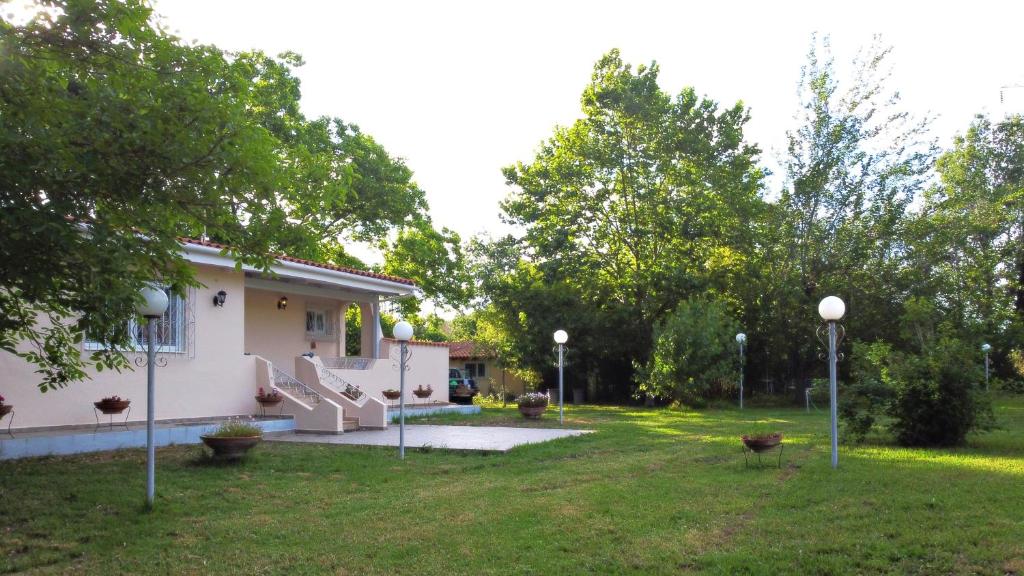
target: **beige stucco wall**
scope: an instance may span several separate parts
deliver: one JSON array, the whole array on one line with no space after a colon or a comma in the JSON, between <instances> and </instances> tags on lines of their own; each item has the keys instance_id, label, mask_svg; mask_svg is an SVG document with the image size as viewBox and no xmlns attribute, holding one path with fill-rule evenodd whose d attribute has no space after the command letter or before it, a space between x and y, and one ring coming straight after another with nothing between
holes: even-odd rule
<instances>
[{"instance_id":1,"label":"beige stucco wall","mask_svg":"<svg viewBox=\"0 0 1024 576\"><path fill-rule=\"evenodd\" d=\"M283 291L278 292L249 288L245 292L244 344L245 352L262 356L284 371L291 373L294 368L294 357L310 351L320 356L329 357L341 356L338 338L344 336L338 329L330 341L319 340L311 341L305 332L305 317L307 306L329 309L337 323L341 302L312 298ZM288 304L286 310L278 310L277 305L280 296L287 296Z\"/></svg>"},{"instance_id":2,"label":"beige stucco wall","mask_svg":"<svg viewBox=\"0 0 1024 576\"><path fill-rule=\"evenodd\" d=\"M500 393L504 382L504 388L506 392L518 395L522 394L527 390L525 381L500 367L496 359L449 359L449 368L459 368L465 375L465 364L470 363L485 363L485 376L474 378L482 394Z\"/></svg>"},{"instance_id":3,"label":"beige stucco wall","mask_svg":"<svg viewBox=\"0 0 1024 576\"><path fill-rule=\"evenodd\" d=\"M187 354L162 354L168 365L156 369L156 418L160 419L252 414L257 410L253 397L257 388L254 358L242 355L245 307L243 274L237 270L197 266L197 279L206 286L197 288L192 306L195 314L194 357ZM106 396L116 395L132 400L130 421L144 420L146 415L146 370L141 368L121 373L91 372L91 380L73 383L64 389L40 393L36 385L39 379L33 372L34 366L9 353L0 352L0 392L15 409L14 428L95 423L92 403ZM222 289L229 293L223 309L212 304L213 294ZM128 354L130 361L145 354ZM5 428L6 419L0 423Z\"/></svg>"},{"instance_id":4,"label":"beige stucco wall","mask_svg":"<svg viewBox=\"0 0 1024 576\"><path fill-rule=\"evenodd\" d=\"M409 346L412 352L406 374L406 392L405 397L408 404L417 404L433 402L448 402L448 362L448 347L441 346L411 342ZM376 360L367 370L331 370L338 376L361 389L373 398L382 399L382 391L386 389L399 389L400 383L397 365L398 353L398 344L391 340L386 339L382 342L381 349L383 358ZM420 385L434 389L432 395L425 399L416 398L411 391Z\"/></svg>"}]
</instances>

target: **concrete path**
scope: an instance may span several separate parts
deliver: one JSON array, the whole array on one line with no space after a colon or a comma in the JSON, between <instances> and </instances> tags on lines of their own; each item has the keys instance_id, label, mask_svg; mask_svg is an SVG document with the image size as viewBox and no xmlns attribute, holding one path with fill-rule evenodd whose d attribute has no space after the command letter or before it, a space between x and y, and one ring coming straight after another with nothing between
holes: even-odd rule
<instances>
[{"instance_id":1,"label":"concrete path","mask_svg":"<svg viewBox=\"0 0 1024 576\"><path fill-rule=\"evenodd\" d=\"M580 435L594 432L589 430L524 428L435 425L406 425L405 444L408 448L430 447L441 449L489 451L505 452L519 445L544 442L555 439ZM399 446L399 426L392 424L387 430L379 431L364 430L336 435L305 434L285 433L266 436L266 440L271 441L376 446Z\"/></svg>"}]
</instances>

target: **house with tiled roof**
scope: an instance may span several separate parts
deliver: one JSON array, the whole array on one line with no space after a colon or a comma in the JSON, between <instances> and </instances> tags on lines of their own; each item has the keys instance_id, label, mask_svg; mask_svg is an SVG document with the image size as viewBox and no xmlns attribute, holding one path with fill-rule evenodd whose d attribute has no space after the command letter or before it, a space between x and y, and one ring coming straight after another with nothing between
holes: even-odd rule
<instances>
[{"instance_id":1,"label":"house with tiled roof","mask_svg":"<svg viewBox=\"0 0 1024 576\"><path fill-rule=\"evenodd\" d=\"M229 247L205 240L181 238L181 255L194 266L199 286L180 296L167 290L170 305L157 323L156 420L183 421L250 415L262 412L255 398L261 387L266 393L277 388L284 400L271 411L293 419L296 430L337 433L354 428L385 428L390 418L381 391L398 387L398 345L381 333L381 307L391 301L417 295L418 289L410 279L279 255L267 270L246 265L238 267ZM40 395L34 365L3 351L0 355L0 391L14 410L11 430L30 428L108 423L108 417L95 411L94 401L113 396L136 400L127 412L115 418L127 427L145 419L146 370L92 372L87 380ZM406 402L419 404L447 402L447 346L425 345L412 341ZM345 312L355 306L362 317L358 350L346 348ZM145 332L140 322L130 321L133 346L126 355L140 367L145 361ZM435 390L431 397L413 396L411 389L418 385ZM82 342L81 353L86 356L99 348L100 343Z\"/></svg>"},{"instance_id":2,"label":"house with tiled roof","mask_svg":"<svg viewBox=\"0 0 1024 576\"><path fill-rule=\"evenodd\" d=\"M449 371L458 370L464 378L471 378L475 380L482 394L506 394L519 395L525 392L527 388L526 382L502 366L496 351L473 341L455 341L448 344Z\"/></svg>"}]
</instances>

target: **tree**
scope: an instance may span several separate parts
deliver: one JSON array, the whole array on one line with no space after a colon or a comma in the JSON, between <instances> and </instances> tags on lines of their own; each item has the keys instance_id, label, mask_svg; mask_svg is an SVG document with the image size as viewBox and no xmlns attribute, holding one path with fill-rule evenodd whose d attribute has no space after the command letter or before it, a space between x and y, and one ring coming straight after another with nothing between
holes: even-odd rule
<instances>
[{"instance_id":1,"label":"tree","mask_svg":"<svg viewBox=\"0 0 1024 576\"><path fill-rule=\"evenodd\" d=\"M163 31L144 0L39 0L40 11L24 25L0 20L0 281L0 348L38 365L43 392L86 377L87 366L122 369L126 364L118 349L128 345L127 323L143 283L157 279L179 291L196 283L191 266L180 256L179 236L206 236L227 244L238 261L265 267L278 250L301 256L344 255L337 245L349 239L377 238L422 214L427 206L408 169L357 128L330 117L309 121L299 111L299 84L291 69L302 61L292 53L274 59L258 52L228 54L212 46L185 45ZM77 343L87 336L105 349L82 359Z\"/></svg>"},{"instance_id":2,"label":"tree","mask_svg":"<svg viewBox=\"0 0 1024 576\"><path fill-rule=\"evenodd\" d=\"M965 134L955 139L952 149L942 154L935 165L940 179L926 194L924 208L915 228L913 263L919 276L928 279L928 289L977 345L984 340L994 341L1001 359L1024 331L1024 118L1016 115L997 123L979 115Z\"/></svg>"},{"instance_id":3,"label":"tree","mask_svg":"<svg viewBox=\"0 0 1024 576\"><path fill-rule=\"evenodd\" d=\"M692 405L700 405L714 394L733 390L733 379L737 373L734 336L740 329L731 311L723 303L705 298L692 298L681 302L677 308L655 326L653 351L648 362L641 371L640 391L647 395L673 399Z\"/></svg>"},{"instance_id":4,"label":"tree","mask_svg":"<svg viewBox=\"0 0 1024 576\"><path fill-rule=\"evenodd\" d=\"M530 164L521 163L504 169L505 177L514 190L502 206L508 220L526 229L518 244L530 263L506 271L510 282L539 289L538 297L575 298L576 308L599 340L614 332L627 379L634 359L643 364L650 349L653 323L673 309L679 300L706 291L727 292L744 270L744 262L752 244L749 222L757 218L762 205L759 195L763 176L755 164L759 149L743 141L743 127L749 117L742 103L720 111L717 104L687 87L674 98L657 87L658 65L630 67L614 49L596 63L591 82L581 98L584 117L567 128L557 128ZM575 340L577 349L598 355L605 350L586 348L586 341ZM492 300L512 318L513 310L499 297ZM551 286L564 286L557 294L550 294Z\"/></svg>"},{"instance_id":5,"label":"tree","mask_svg":"<svg viewBox=\"0 0 1024 576\"><path fill-rule=\"evenodd\" d=\"M866 340L891 339L898 330L897 319L911 282L904 273L907 249L908 208L927 179L935 148L925 137L928 120L917 120L898 107L899 95L886 89L888 49L877 39L854 60L852 81L844 88L839 84L827 37L820 45L815 37L800 79L801 110L797 129L788 134L788 153L785 165L787 181L759 245L758 266L760 279L748 301L758 303L750 322L762 339L761 349L774 350L768 370L802 380L819 365L808 334L814 334L816 305L823 296L837 294L846 300L850 314L847 321L850 332Z\"/></svg>"}]
</instances>

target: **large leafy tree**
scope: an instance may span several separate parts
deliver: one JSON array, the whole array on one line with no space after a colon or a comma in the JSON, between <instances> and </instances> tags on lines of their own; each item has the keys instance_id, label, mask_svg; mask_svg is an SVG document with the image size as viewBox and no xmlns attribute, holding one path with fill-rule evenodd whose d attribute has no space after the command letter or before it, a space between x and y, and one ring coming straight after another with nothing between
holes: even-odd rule
<instances>
[{"instance_id":1,"label":"large leafy tree","mask_svg":"<svg viewBox=\"0 0 1024 576\"><path fill-rule=\"evenodd\" d=\"M525 289L533 286L548 303L570 297L580 318L576 346L586 357L607 358L603 349L586 347L589 340L608 342L612 333L623 365L646 361L654 322L674 308L680 299L707 291L726 292L745 272L745 262L752 245L751 221L760 215L762 174L755 164L759 149L743 141L743 127L749 116L741 103L724 110L689 87L673 97L658 87L658 65L631 67L613 50L597 61L591 81L581 97L583 117L568 127L557 128L532 161L505 168L505 176L514 191L502 206L509 221L526 229L518 245L529 261L506 267L506 287L519 287L511 292L495 285L490 293L499 309L512 302L521 307ZM508 307L508 319L524 320L520 311ZM504 302L509 292L521 295ZM565 287L551 294L552 286Z\"/></svg>"},{"instance_id":2,"label":"large leafy tree","mask_svg":"<svg viewBox=\"0 0 1024 576\"><path fill-rule=\"evenodd\" d=\"M850 332L863 339L892 338L898 331L898 320L909 282L903 273L907 248L908 209L925 182L934 157L934 146L925 136L928 120L918 120L898 107L899 95L886 89L888 49L877 40L857 56L849 83L840 83L827 41L814 40L801 76L800 91L802 105L797 128L788 134L788 152L785 163L787 182L763 235L758 256L761 281L748 301L757 303L750 320L755 336L751 349L773 351L770 357L753 354L756 369L799 379L808 377L818 365L812 338L817 321L816 306L821 297L835 293L848 302Z\"/></svg>"},{"instance_id":3,"label":"large leafy tree","mask_svg":"<svg viewBox=\"0 0 1024 576\"><path fill-rule=\"evenodd\" d=\"M1017 114L997 122L982 116L977 117L965 134L956 137L952 148L940 156L936 164L940 180L926 193L923 211L915 226L913 262L915 274L923 280L922 292L940 302L944 311L975 341L992 340L1001 359L1024 331L1024 118Z\"/></svg>"},{"instance_id":4,"label":"large leafy tree","mask_svg":"<svg viewBox=\"0 0 1024 576\"><path fill-rule=\"evenodd\" d=\"M299 111L299 84L291 70L302 62L292 53L274 59L258 52L230 54L211 46L187 45L163 31L144 0L39 0L37 14L26 23L0 22L0 348L38 364L44 391L85 377L88 364L118 369L126 364L117 350L129 342L126 326L142 283L157 279L179 290L196 282L191 268L179 255L178 237L205 235L228 244L239 261L266 266L272 253L286 251L301 256L347 259L341 244L349 240L378 239L423 215L427 206L407 167L356 127L333 118L307 120ZM87 334L110 349L83 359L77 345Z\"/></svg>"}]
</instances>

